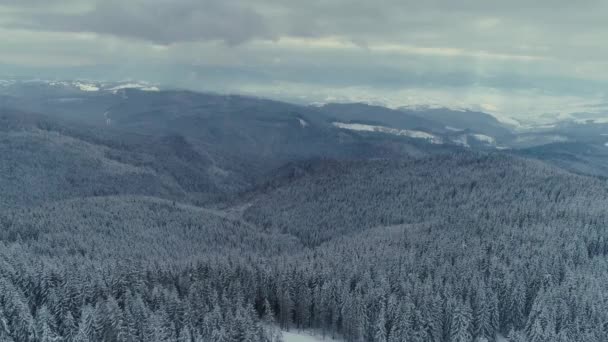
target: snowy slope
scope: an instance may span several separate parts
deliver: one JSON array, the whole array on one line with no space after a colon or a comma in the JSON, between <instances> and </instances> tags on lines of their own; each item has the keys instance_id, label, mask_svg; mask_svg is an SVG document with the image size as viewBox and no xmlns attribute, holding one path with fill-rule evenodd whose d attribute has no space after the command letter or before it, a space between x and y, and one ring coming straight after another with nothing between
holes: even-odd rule
<instances>
[{"instance_id":1,"label":"snowy slope","mask_svg":"<svg viewBox=\"0 0 608 342\"><path fill-rule=\"evenodd\" d=\"M161 90L157 85L145 82L135 82L131 81L115 82L105 82L81 80L42 80L38 79L34 80L16 80L8 79L6 80L0 80L0 87L10 87L29 86L48 87L48 89L78 91L91 93L92 92L107 92L116 93L121 90L128 89L136 89L142 91L147 91L156 92Z\"/></svg>"},{"instance_id":2,"label":"snowy slope","mask_svg":"<svg viewBox=\"0 0 608 342\"><path fill-rule=\"evenodd\" d=\"M439 137L429 133L421 131L411 130L397 129L388 127L372 125L352 123L348 123L334 122L333 125L338 128L357 131L377 132L382 133L408 137L418 139L423 139L434 144L442 144L443 140Z\"/></svg>"},{"instance_id":3,"label":"snowy slope","mask_svg":"<svg viewBox=\"0 0 608 342\"><path fill-rule=\"evenodd\" d=\"M137 89L143 91L150 91L157 92L161 90L156 86L150 85L149 85L145 83L126 83L124 84L120 84L111 88L106 89L106 90L111 92L116 93L120 90L127 89Z\"/></svg>"},{"instance_id":4,"label":"snowy slope","mask_svg":"<svg viewBox=\"0 0 608 342\"><path fill-rule=\"evenodd\" d=\"M339 342L339 340L336 340L329 337L324 338L320 336L316 336L306 332L299 333L295 332L283 332L283 338L284 342Z\"/></svg>"}]
</instances>

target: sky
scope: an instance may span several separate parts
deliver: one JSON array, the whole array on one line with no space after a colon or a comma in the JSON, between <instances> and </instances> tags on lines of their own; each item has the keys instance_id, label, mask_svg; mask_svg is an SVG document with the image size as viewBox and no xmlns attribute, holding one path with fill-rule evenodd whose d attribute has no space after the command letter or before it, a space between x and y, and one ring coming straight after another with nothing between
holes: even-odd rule
<instances>
[{"instance_id":1,"label":"sky","mask_svg":"<svg viewBox=\"0 0 608 342\"><path fill-rule=\"evenodd\" d=\"M608 116L608 27L605 23L608 12L608 0L516 0L504 1L482 0L172 0L0 0L0 75L38 78L118 80L134 79L160 83L165 86L226 93L242 93L306 103L337 101L360 101L378 103L394 107L425 105L471 108L522 119L546 118L573 113Z\"/></svg>"}]
</instances>

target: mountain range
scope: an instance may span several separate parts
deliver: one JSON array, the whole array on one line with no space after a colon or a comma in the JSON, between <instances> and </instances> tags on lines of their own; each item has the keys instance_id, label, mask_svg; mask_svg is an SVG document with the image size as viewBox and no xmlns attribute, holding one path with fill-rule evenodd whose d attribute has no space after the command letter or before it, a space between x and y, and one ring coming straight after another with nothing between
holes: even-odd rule
<instances>
[{"instance_id":1,"label":"mountain range","mask_svg":"<svg viewBox=\"0 0 608 342\"><path fill-rule=\"evenodd\" d=\"M441 108L391 108L361 103L299 105L261 98L168 89L140 82L29 81L9 80L0 84L0 341L224 341L281 342L281 330L310 330L347 341L498 341L504 335L511 341L604 341L608 336L601 322L608 322L608 314L602 297L608 282L604 270L608 251L608 188L608 137L601 122L568 121L523 129L482 112Z\"/></svg>"},{"instance_id":2,"label":"mountain range","mask_svg":"<svg viewBox=\"0 0 608 342\"><path fill-rule=\"evenodd\" d=\"M238 167L246 167L250 176L262 174L289 161L314 157L360 157L383 156L395 153L422 153L428 143L446 148L457 147L479 150L504 150L517 154L532 155L574 170L585 170L594 174L604 174L603 168L598 168L589 160L601 158L608 142L608 124L598 120L567 120L524 128L500 121L490 114L471 110L430 107L404 107L395 109L361 103L331 103L323 105L305 106L246 96L203 93L179 90L162 90L161 86L140 82L51 81L10 79L0 82L0 107L30 113L40 113L70 122L93 127L104 127L103 131L122 131L130 135L179 136L212 165L214 177L240 171ZM576 145L587 157L581 159L576 156L564 157L573 149L560 147ZM248 166L238 166L243 160Z\"/></svg>"}]
</instances>

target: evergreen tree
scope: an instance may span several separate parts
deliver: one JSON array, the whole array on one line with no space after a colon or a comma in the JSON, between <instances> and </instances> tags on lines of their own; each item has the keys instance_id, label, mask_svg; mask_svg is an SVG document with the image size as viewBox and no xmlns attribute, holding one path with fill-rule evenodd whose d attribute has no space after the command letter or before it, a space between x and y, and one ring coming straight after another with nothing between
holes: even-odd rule
<instances>
[{"instance_id":1,"label":"evergreen tree","mask_svg":"<svg viewBox=\"0 0 608 342\"><path fill-rule=\"evenodd\" d=\"M451 341L456 342L469 342L474 341L471 332L473 319L471 309L468 303L459 303L456 307L453 314L450 332Z\"/></svg>"}]
</instances>

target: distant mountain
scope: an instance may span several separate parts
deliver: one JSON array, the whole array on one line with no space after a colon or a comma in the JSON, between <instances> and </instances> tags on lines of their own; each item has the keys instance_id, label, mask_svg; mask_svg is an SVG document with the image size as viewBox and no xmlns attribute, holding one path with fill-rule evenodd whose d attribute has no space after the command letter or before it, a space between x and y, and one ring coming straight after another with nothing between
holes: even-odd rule
<instances>
[{"instance_id":1,"label":"distant mountain","mask_svg":"<svg viewBox=\"0 0 608 342\"><path fill-rule=\"evenodd\" d=\"M188 201L200 201L210 196L224 192L243 183L242 177L221 170L209 156L195 151L194 146L181 136L154 137L99 130L39 115L0 108L0 186L3 190L2 205L34 205L51 201L82 197L133 194Z\"/></svg>"},{"instance_id":2,"label":"distant mountain","mask_svg":"<svg viewBox=\"0 0 608 342\"><path fill-rule=\"evenodd\" d=\"M563 146L563 143L575 144L579 143L602 146L608 142L608 123L604 123L600 121L591 121L579 122L571 120L557 122L550 124L531 127L526 130L514 135L508 143L510 147L524 149L548 145Z\"/></svg>"},{"instance_id":3,"label":"distant mountain","mask_svg":"<svg viewBox=\"0 0 608 342\"><path fill-rule=\"evenodd\" d=\"M12 101L0 104L0 186L4 191L4 202L28 205L79 197L119 195L143 195L201 204L213 198L235 194L249 188L266 174L286 163L316 158L352 159L397 158L414 155L419 156L450 151L448 147L431 145L422 140L390 135L368 135L361 132L339 129L326 120L324 114L314 109L268 100L237 96L227 96L179 91L150 92L137 89L124 89L119 95L109 92L92 95L83 91L82 101L57 104L55 95L11 97ZM27 108L37 108L49 115L29 113ZM9 104L22 110L8 108Z\"/></svg>"},{"instance_id":4,"label":"distant mountain","mask_svg":"<svg viewBox=\"0 0 608 342\"><path fill-rule=\"evenodd\" d=\"M510 128L496 119L495 117L489 114L481 112L466 110L454 110L446 108L439 108L415 109L403 107L399 110L408 115L417 116L442 124L447 130L454 131L461 131L468 130L490 136L500 140L513 134Z\"/></svg>"},{"instance_id":5,"label":"distant mountain","mask_svg":"<svg viewBox=\"0 0 608 342\"><path fill-rule=\"evenodd\" d=\"M349 123L353 122L384 126L399 129L416 130L439 133L446 132L446 128L441 124L430 119L397 110L390 109L385 107L371 105L360 103L339 104L335 103L333 104L327 104L319 108L328 118L334 121Z\"/></svg>"},{"instance_id":6,"label":"distant mountain","mask_svg":"<svg viewBox=\"0 0 608 342\"><path fill-rule=\"evenodd\" d=\"M608 122L596 121L591 120L591 121L580 122L574 121L565 121L559 122L554 126L553 131L568 135L577 140L591 142L608 142Z\"/></svg>"},{"instance_id":7,"label":"distant mountain","mask_svg":"<svg viewBox=\"0 0 608 342\"><path fill-rule=\"evenodd\" d=\"M608 148L600 126L562 125L504 135L483 112L465 120L438 115L433 119L380 107L355 104L315 108L250 97L204 94L178 90L108 89L93 85L7 84L0 103L0 341L121 341L281 341L278 328L318 331L350 341L439 340L492 340L508 332L511 340L605 341L608 316L604 306L606 274L601 271L608 252L608 190L605 179L574 174L608 175ZM563 137L569 142L535 146L554 137Z\"/></svg>"},{"instance_id":8,"label":"distant mountain","mask_svg":"<svg viewBox=\"0 0 608 342\"><path fill-rule=\"evenodd\" d=\"M285 163L312 158L335 158L340 159L397 157L411 155L424 155L456 147L476 150L529 149L549 144L564 143L583 143L602 147L608 140L608 124L597 118L593 120L567 120L544 125L515 129L489 114L477 111L432 107L404 107L397 110L363 103L327 104L320 106L303 106L253 97L192 92L179 90L163 90L157 86L142 82L51 81L37 80L5 80L0 83L0 108L15 108L24 113L37 112L47 114L46 123L60 120L79 123L81 127L69 133L90 138L91 134L81 132L84 126L97 130L98 135L110 132L121 139L130 136L145 136L156 142L171 142L177 150L185 145L206 161L210 182L221 188L239 189L255 182L257 178ZM543 149L529 155L538 155ZM238 177L239 181L228 184Z\"/></svg>"},{"instance_id":9,"label":"distant mountain","mask_svg":"<svg viewBox=\"0 0 608 342\"><path fill-rule=\"evenodd\" d=\"M111 128L153 135L176 134L182 135L199 148L215 155L214 160L238 160L249 175L261 174L291 161L322 157L327 158L371 158L383 156L397 156L431 148L410 139L401 139L387 135L370 137L355 131L338 129L326 113L317 109L264 99L242 96L209 94L184 91L165 91L156 93L131 90L125 92L125 99L107 109L105 113Z\"/></svg>"},{"instance_id":10,"label":"distant mountain","mask_svg":"<svg viewBox=\"0 0 608 342\"><path fill-rule=\"evenodd\" d=\"M18 96L23 96L38 97L63 95L85 93L112 93L116 94L122 90L127 89L137 89L143 91L160 91L159 86L151 83L139 81L106 82L83 80L42 80L36 79L32 80L14 79L0 80L0 94Z\"/></svg>"},{"instance_id":11,"label":"distant mountain","mask_svg":"<svg viewBox=\"0 0 608 342\"><path fill-rule=\"evenodd\" d=\"M449 120L443 118L442 115L448 115L446 110L433 109L412 111L408 112L363 104L329 104L320 108L335 127L346 130L375 133L398 136L422 140L432 144L441 145L450 145L478 149L495 149L506 148L502 143L509 140L511 132L506 128L502 126L492 117L483 113L450 111L453 118ZM472 116L468 119L458 119L457 115ZM454 123L462 124L458 128L449 125ZM479 120L474 119L478 114Z\"/></svg>"},{"instance_id":12,"label":"distant mountain","mask_svg":"<svg viewBox=\"0 0 608 342\"><path fill-rule=\"evenodd\" d=\"M538 159L560 167L575 173L585 174L604 177L608 177L608 145L604 143L570 142L562 142L560 143L554 143L533 147L516 151L517 154L530 158Z\"/></svg>"},{"instance_id":13,"label":"distant mountain","mask_svg":"<svg viewBox=\"0 0 608 342\"><path fill-rule=\"evenodd\" d=\"M104 124L106 120L103 115L108 108L124 100L126 90L138 90L144 92L155 92L159 90L156 86L141 82L110 82L106 83L86 81L58 81L36 80L6 80L0 83L0 107L17 108L23 111L45 113L95 124Z\"/></svg>"}]
</instances>

